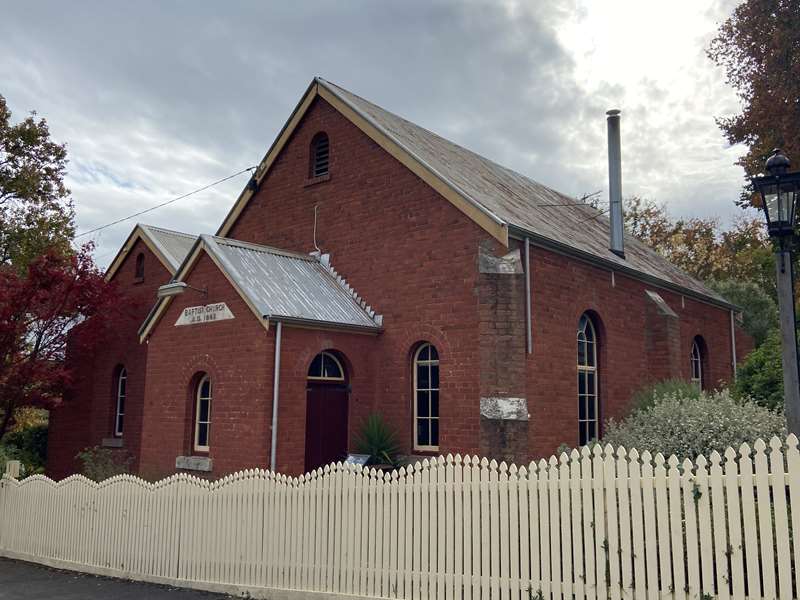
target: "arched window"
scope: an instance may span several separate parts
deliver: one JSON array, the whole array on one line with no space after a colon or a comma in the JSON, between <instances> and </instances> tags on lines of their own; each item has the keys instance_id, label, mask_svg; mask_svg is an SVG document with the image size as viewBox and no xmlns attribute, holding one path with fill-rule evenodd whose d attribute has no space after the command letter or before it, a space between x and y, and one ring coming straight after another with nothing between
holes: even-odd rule
<instances>
[{"instance_id":1,"label":"arched window","mask_svg":"<svg viewBox=\"0 0 800 600\"><path fill-rule=\"evenodd\" d=\"M323 131L315 135L311 142L310 155L310 177L313 178L329 174L330 145L328 136Z\"/></svg>"},{"instance_id":2,"label":"arched window","mask_svg":"<svg viewBox=\"0 0 800 600\"><path fill-rule=\"evenodd\" d=\"M690 355L690 364L691 382L701 390L703 389L703 356L702 341L698 336L693 340Z\"/></svg>"},{"instance_id":3,"label":"arched window","mask_svg":"<svg viewBox=\"0 0 800 600\"><path fill-rule=\"evenodd\" d=\"M201 451L208 451L210 446L210 436L212 389L211 381L208 375L204 375L198 382L196 390L195 423L194 449Z\"/></svg>"},{"instance_id":4,"label":"arched window","mask_svg":"<svg viewBox=\"0 0 800 600\"><path fill-rule=\"evenodd\" d=\"M436 348L428 343L423 343L414 354L414 423L414 449L428 451L438 451L439 443L439 358Z\"/></svg>"},{"instance_id":5,"label":"arched window","mask_svg":"<svg viewBox=\"0 0 800 600\"><path fill-rule=\"evenodd\" d=\"M127 382L127 373L125 367L120 367L117 374L116 385L115 411L114 426L114 435L120 438L123 434L124 417Z\"/></svg>"},{"instance_id":6,"label":"arched window","mask_svg":"<svg viewBox=\"0 0 800 600\"><path fill-rule=\"evenodd\" d=\"M135 273L135 278L138 280L144 280L144 262L145 258L143 253L139 253L136 258Z\"/></svg>"},{"instance_id":7,"label":"arched window","mask_svg":"<svg viewBox=\"0 0 800 600\"><path fill-rule=\"evenodd\" d=\"M308 371L308 379L320 381L344 381L344 370L338 359L332 354L328 352L321 352L312 361Z\"/></svg>"},{"instance_id":8,"label":"arched window","mask_svg":"<svg viewBox=\"0 0 800 600\"><path fill-rule=\"evenodd\" d=\"M585 314L580 317L577 332L577 355L578 389L579 443L582 446L599 437L599 416L600 408L598 394L597 336L594 324L589 314Z\"/></svg>"}]
</instances>

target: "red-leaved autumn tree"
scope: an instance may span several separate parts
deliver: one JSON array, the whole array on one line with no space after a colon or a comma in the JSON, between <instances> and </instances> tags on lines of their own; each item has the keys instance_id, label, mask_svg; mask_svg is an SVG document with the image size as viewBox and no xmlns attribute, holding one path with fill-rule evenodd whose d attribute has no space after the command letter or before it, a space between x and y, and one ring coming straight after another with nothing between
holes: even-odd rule
<instances>
[{"instance_id":1,"label":"red-leaved autumn tree","mask_svg":"<svg viewBox=\"0 0 800 600\"><path fill-rule=\"evenodd\" d=\"M65 389L70 384L70 371L65 361L68 339L73 351L89 350L103 335L117 305L117 293L114 286L106 282L90 257L91 245L86 245L75 253L52 249L32 260L24 274L9 265L0 265L0 440L12 424L16 409L27 405L51 409L58 405Z\"/></svg>"}]
</instances>

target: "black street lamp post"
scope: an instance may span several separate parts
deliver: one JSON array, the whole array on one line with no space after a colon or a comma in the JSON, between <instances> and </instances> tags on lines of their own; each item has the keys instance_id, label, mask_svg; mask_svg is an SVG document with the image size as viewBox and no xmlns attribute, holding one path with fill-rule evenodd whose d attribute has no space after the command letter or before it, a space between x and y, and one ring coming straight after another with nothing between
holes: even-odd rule
<instances>
[{"instance_id":1,"label":"black street lamp post","mask_svg":"<svg viewBox=\"0 0 800 600\"><path fill-rule=\"evenodd\" d=\"M779 149L775 149L765 164L767 175L753 178L752 182L761 199L761 205L764 210L769 234L776 246L777 264L776 268L782 345L782 359L784 386L785 411L788 431L800 436L800 376L798 366L797 340L792 259L792 247L795 237L794 233L797 201L800 197L800 172L787 172L791 162Z\"/></svg>"}]
</instances>

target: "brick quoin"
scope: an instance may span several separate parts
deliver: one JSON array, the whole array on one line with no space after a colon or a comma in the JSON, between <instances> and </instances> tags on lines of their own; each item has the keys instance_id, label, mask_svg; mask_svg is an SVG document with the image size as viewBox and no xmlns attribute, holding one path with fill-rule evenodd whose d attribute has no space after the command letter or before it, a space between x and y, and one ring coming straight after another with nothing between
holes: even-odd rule
<instances>
[{"instance_id":1,"label":"brick quoin","mask_svg":"<svg viewBox=\"0 0 800 600\"><path fill-rule=\"evenodd\" d=\"M669 377L689 378L691 342L699 334L706 344L704 384L709 388L732 378L730 311L534 245L531 250L532 355L525 348L525 275L480 273L480 252L499 257L524 249L521 241L512 239L507 249L374 142L321 98L316 98L229 232L229 238L305 253L313 251L316 207L316 242L340 274L384 319L380 335L283 326L282 338L277 463L279 472L299 474L304 468L307 370L316 353L327 349L341 357L347 372L351 450L359 423L372 412L380 412L398 433L403 453L413 453L413 352L420 342L434 343L440 355L440 453L477 454L522 462L550 454L561 444L578 444L576 327L583 312L591 311L599 336L599 392L602 419L625 416L632 393L648 382ZM211 477L218 477L239 469L269 466L275 338L275 323L265 328L210 258L203 254L185 279L190 286L208 290L207 298L191 290L174 298L145 344L130 342L127 355L113 353L81 364L85 377L65 404L76 409L56 411L51 442L57 454L107 435L112 398L108 391L114 365L126 360L132 374L147 364L137 401L131 383L131 442L126 425L125 446L137 452L137 470L149 478L175 472L175 456L192 454L194 387L200 372L212 378ZM481 417L481 397L525 398L529 421L496 421ZM173 325L184 308L214 302L226 302L236 319L178 327ZM309 150L313 136L325 131L330 139L330 176L309 180ZM664 316L645 291L656 291L678 317ZM751 342L739 329L736 340L739 361L751 350ZM52 474L65 474L69 461L53 458L48 466ZM130 286L131 294L143 291L153 300L156 287ZM92 425L84 432L77 424L82 420Z\"/></svg>"}]
</instances>

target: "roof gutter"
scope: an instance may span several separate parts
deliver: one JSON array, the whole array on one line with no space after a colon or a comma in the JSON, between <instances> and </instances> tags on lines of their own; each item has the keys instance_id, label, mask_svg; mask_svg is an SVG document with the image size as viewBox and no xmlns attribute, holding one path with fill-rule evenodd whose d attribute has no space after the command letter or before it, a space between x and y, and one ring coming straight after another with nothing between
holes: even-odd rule
<instances>
[{"instance_id":1,"label":"roof gutter","mask_svg":"<svg viewBox=\"0 0 800 600\"><path fill-rule=\"evenodd\" d=\"M705 303L737 312L741 312L742 308L723 300L719 300L684 287L647 274L626 265L622 265L576 248L529 231L523 228L513 225L509 225L509 236L520 241L530 238L530 244L564 255L576 258L602 268L626 274L633 278L660 288L675 292Z\"/></svg>"},{"instance_id":2,"label":"roof gutter","mask_svg":"<svg viewBox=\"0 0 800 600\"><path fill-rule=\"evenodd\" d=\"M377 335L383 332L383 327L375 326L351 324L347 324L336 322L308 319L277 315L264 315L264 319L268 321L273 321L277 323L282 322L289 326L294 326L303 328L320 329L329 329L345 331L350 331L356 333Z\"/></svg>"}]
</instances>

